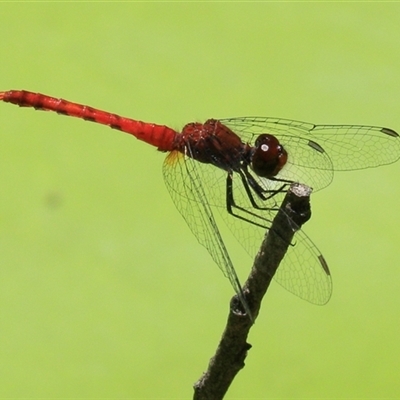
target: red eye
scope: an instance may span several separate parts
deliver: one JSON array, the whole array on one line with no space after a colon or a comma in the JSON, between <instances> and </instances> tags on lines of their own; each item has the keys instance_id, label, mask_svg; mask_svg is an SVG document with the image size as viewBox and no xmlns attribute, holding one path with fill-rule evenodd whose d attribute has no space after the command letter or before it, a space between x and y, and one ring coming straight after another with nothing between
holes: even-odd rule
<instances>
[{"instance_id":1,"label":"red eye","mask_svg":"<svg viewBox=\"0 0 400 400\"><path fill-rule=\"evenodd\" d=\"M262 134L255 140L255 147L251 162L251 166L254 172L261 177L267 178L276 176L286 163L287 161L287 153L286 151L275 136L268 134Z\"/></svg>"}]
</instances>

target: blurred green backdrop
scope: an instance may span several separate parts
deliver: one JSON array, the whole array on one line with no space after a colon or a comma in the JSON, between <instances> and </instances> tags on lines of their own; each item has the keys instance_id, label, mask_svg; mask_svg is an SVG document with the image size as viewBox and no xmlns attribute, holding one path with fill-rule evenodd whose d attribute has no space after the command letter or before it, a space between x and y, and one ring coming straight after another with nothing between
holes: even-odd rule
<instances>
[{"instance_id":1,"label":"blurred green backdrop","mask_svg":"<svg viewBox=\"0 0 400 400\"><path fill-rule=\"evenodd\" d=\"M222 332L232 289L206 251L197 242L174 207L163 184L161 169L164 155L125 134L86 122L0 103L0 398L192 398L192 386L206 367ZM22 89L37 91L179 129L187 122L246 115L275 116L319 123L376 124L400 130L400 3L87 3L1 3L1 90ZM337 175L333 185L312 197L313 217L305 227L330 263L334 281L334 295L326 307L314 307L274 285L267 295L262 312L249 340L253 345L245 368L237 377L226 398L379 398L400 396L399 291L399 183L400 163L384 168ZM237 267L243 277L252 263L245 257Z\"/></svg>"}]
</instances>

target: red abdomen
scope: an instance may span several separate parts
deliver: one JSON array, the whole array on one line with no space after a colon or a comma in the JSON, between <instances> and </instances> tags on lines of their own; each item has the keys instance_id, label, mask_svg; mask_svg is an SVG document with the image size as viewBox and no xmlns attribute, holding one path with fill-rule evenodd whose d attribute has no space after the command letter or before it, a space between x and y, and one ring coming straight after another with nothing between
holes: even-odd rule
<instances>
[{"instance_id":1,"label":"red abdomen","mask_svg":"<svg viewBox=\"0 0 400 400\"><path fill-rule=\"evenodd\" d=\"M141 140L156 147L161 151L171 151L176 149L176 137L179 135L172 129L162 125L158 125L135 120L119 116L115 114L100 110L87 106L71 102L66 100L54 98L46 95L24 91L12 90L5 92L0 92L0 100L18 105L22 107L32 107L39 110L52 111L62 114L79 118L101 124L107 125L114 129L117 129L132 135Z\"/></svg>"}]
</instances>

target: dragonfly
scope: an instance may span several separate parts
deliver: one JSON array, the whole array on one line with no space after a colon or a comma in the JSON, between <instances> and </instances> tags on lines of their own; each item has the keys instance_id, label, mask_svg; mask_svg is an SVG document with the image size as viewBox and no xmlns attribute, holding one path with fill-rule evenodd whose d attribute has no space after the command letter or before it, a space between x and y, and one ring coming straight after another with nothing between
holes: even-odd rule
<instances>
[{"instance_id":1,"label":"dragonfly","mask_svg":"<svg viewBox=\"0 0 400 400\"><path fill-rule=\"evenodd\" d=\"M209 119L203 123L197 122L189 123L179 132L166 126L143 122L62 99L23 90L0 91L0 100L23 107L32 107L38 110L51 111L105 125L129 134L155 147L160 151L168 153L163 165L163 176L168 190L174 203L200 244L206 248L215 262L230 281L246 312L250 315L236 270L221 233L221 222L225 224L250 256L255 257L265 233L269 231L282 199L290 184L296 182L308 185L315 191L323 189L331 183L335 171L355 170L391 164L400 159L400 137L393 129L376 126L348 125L319 125L287 119L267 117L244 117L221 119ZM296 227L295 242L291 245L274 276L275 280L290 292L305 300L318 305L326 304L332 295L332 280L327 262L315 244L302 229Z\"/></svg>"}]
</instances>

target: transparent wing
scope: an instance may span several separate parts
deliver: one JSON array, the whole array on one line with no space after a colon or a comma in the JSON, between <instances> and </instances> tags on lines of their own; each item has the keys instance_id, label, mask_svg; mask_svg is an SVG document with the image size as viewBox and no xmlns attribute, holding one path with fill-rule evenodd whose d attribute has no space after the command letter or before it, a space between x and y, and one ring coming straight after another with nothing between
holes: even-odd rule
<instances>
[{"instance_id":1,"label":"transparent wing","mask_svg":"<svg viewBox=\"0 0 400 400\"><path fill-rule=\"evenodd\" d=\"M261 209L254 208L250 202L239 174L233 173L233 191L235 203L240 209L234 209L237 215L247 219L247 222L228 214L226 207L226 172L208 164L200 163L177 152L172 152L166 159L163 169L164 176L167 187L176 206L201 244L206 247L214 260L229 279L236 292L240 295L240 286L238 278L218 228L214 214L219 216L253 260L258 251L266 232L269 228L283 198L284 192L264 201L254 197L254 200ZM316 304L325 304L331 296L332 286L330 274L321 254L305 233L300 230L295 234L295 242L291 245L274 278L279 283L289 291L306 300ZM275 182L264 180L258 181L266 189L275 187Z\"/></svg>"},{"instance_id":2,"label":"transparent wing","mask_svg":"<svg viewBox=\"0 0 400 400\"><path fill-rule=\"evenodd\" d=\"M290 292L305 300L318 305L323 305L328 302L332 294L332 280L328 266L324 258L316 246L303 230L298 230L292 247L289 247L288 251L273 278L282 286Z\"/></svg>"},{"instance_id":3,"label":"transparent wing","mask_svg":"<svg viewBox=\"0 0 400 400\"><path fill-rule=\"evenodd\" d=\"M167 188L177 208L200 243L209 251L210 255L230 281L235 291L238 295L249 316L251 315L242 292L240 283L214 217L203 183L203 179L199 175L199 163L177 151L169 153L163 165L163 174ZM214 176L210 174L207 184L210 184L210 179ZM214 166L215 172L219 172Z\"/></svg>"},{"instance_id":4,"label":"transparent wing","mask_svg":"<svg viewBox=\"0 0 400 400\"><path fill-rule=\"evenodd\" d=\"M400 157L400 137L396 132L388 128L371 126L349 125L316 125L309 123L276 118L245 117L219 120L224 124L228 126L246 142L250 144L254 143L256 137L262 133L269 133L275 135L288 152L288 163L278 176L291 180L307 184L317 190L324 188L329 184L333 176L333 171L340 171L361 169L380 166L396 162Z\"/></svg>"},{"instance_id":5,"label":"transparent wing","mask_svg":"<svg viewBox=\"0 0 400 400\"><path fill-rule=\"evenodd\" d=\"M326 261L316 246L303 230L296 228L293 221L293 226L296 231L294 239L274 276L276 282L295 295L314 304L322 305L328 302L332 293L332 279ZM253 197L257 207L252 206L239 174L233 174L234 188L234 201L237 206L235 214L243 219L233 217L222 207L217 208L222 218L238 241L252 258L257 254L265 234L269 230L286 192L281 192L269 199L263 200ZM266 190L275 188L275 182L258 178L257 180ZM220 198L225 198L225 192L220 194Z\"/></svg>"}]
</instances>

